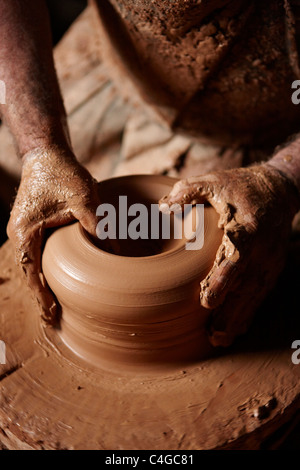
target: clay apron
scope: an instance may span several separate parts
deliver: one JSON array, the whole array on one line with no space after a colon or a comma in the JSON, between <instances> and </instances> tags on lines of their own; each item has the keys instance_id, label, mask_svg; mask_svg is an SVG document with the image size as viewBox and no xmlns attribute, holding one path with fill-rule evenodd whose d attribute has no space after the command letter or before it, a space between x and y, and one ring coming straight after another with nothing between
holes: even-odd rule
<instances>
[{"instance_id":1,"label":"clay apron","mask_svg":"<svg viewBox=\"0 0 300 470\"><path fill-rule=\"evenodd\" d=\"M155 51L151 51L151 39L154 35L149 24L149 43L147 47L147 58L141 57L140 43L145 32L137 25L130 24L127 13L118 6L120 2L104 0L98 2L92 1L99 13L99 30L103 57L109 67L111 76L121 93L133 102L141 103L154 114L156 120L160 120L170 126L174 131L190 135L202 142L224 145L240 144L247 145L278 144L296 130L300 115L300 109L291 103L291 83L300 76L294 31L292 25L293 17L289 2L284 0L259 2L236 2L241 5L240 12L231 18L226 7L220 9L214 18L210 19L211 25L217 25L218 29L207 29L208 24L200 24L174 42L162 37L162 51L166 50L164 61L160 62L155 59ZM199 33L201 38L196 46L185 46L188 55L196 52L197 62L192 74L194 78L190 78L178 64L173 67L168 62L178 54L183 54L183 43L189 35ZM205 51L213 40L215 47L209 57L205 56ZM153 60L156 67L153 73ZM201 62L203 54L206 61ZM188 82L182 79L188 77Z\"/></svg>"}]
</instances>

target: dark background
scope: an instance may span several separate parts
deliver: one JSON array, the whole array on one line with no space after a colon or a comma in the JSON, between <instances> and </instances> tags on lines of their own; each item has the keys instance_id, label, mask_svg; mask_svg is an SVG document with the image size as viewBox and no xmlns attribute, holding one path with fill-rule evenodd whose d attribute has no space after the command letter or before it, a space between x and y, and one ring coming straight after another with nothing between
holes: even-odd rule
<instances>
[{"instance_id":1,"label":"dark background","mask_svg":"<svg viewBox=\"0 0 300 470\"><path fill-rule=\"evenodd\" d=\"M63 35L68 28L79 14L83 11L87 4L87 0L46 0L49 9L53 35L53 41L55 45Z\"/></svg>"}]
</instances>

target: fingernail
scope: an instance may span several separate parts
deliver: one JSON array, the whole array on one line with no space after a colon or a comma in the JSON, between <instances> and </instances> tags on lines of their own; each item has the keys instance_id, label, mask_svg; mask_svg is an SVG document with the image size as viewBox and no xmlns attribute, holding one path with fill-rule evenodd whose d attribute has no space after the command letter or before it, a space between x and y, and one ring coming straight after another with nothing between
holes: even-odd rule
<instances>
[{"instance_id":1,"label":"fingernail","mask_svg":"<svg viewBox=\"0 0 300 470\"><path fill-rule=\"evenodd\" d=\"M49 325L53 325L56 323L57 317L57 306L55 302L53 301L50 307L46 309L47 308L42 307L43 312L42 319Z\"/></svg>"},{"instance_id":2,"label":"fingernail","mask_svg":"<svg viewBox=\"0 0 300 470\"><path fill-rule=\"evenodd\" d=\"M39 278L43 288L46 288L46 280L44 275L42 275L44 274L40 272L39 274Z\"/></svg>"},{"instance_id":3,"label":"fingernail","mask_svg":"<svg viewBox=\"0 0 300 470\"><path fill-rule=\"evenodd\" d=\"M159 205L159 209L162 213L167 214L171 213L170 212L170 208L168 204L166 203L160 203Z\"/></svg>"}]
</instances>

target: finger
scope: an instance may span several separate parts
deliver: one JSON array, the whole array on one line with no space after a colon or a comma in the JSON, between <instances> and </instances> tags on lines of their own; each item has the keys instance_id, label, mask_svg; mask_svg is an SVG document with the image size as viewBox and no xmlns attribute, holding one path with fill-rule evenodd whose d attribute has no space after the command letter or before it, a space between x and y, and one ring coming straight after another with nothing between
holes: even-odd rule
<instances>
[{"instance_id":1,"label":"finger","mask_svg":"<svg viewBox=\"0 0 300 470\"><path fill-rule=\"evenodd\" d=\"M240 281L240 277L247 267L246 254L237 247L236 234L229 231L226 231L223 237L222 243L217 253L215 262L211 270L204 280L200 283L200 302L203 307L210 309L214 309L223 303L229 291L235 290ZM247 252L247 256L250 256L250 247L248 243Z\"/></svg>"},{"instance_id":2,"label":"finger","mask_svg":"<svg viewBox=\"0 0 300 470\"><path fill-rule=\"evenodd\" d=\"M24 265L23 263L22 268L26 276L27 282L32 291L41 311L41 316L45 323L51 325L55 325L58 320L60 307L48 285L44 276L40 269L39 272L35 271L34 262Z\"/></svg>"},{"instance_id":3,"label":"finger","mask_svg":"<svg viewBox=\"0 0 300 470\"><path fill-rule=\"evenodd\" d=\"M72 207L72 213L76 219L80 222L83 227L88 233L94 237L98 236L97 235L96 230L98 222L98 218L96 214L98 206L101 204L100 198L98 194L98 189L97 184L94 183L91 199L87 202L81 202L81 204L76 207Z\"/></svg>"},{"instance_id":4,"label":"finger","mask_svg":"<svg viewBox=\"0 0 300 470\"><path fill-rule=\"evenodd\" d=\"M169 194L161 199L159 203L161 210L163 210L164 206L169 206L173 204L181 204L179 205L194 203L202 203L206 201L210 201L212 198L215 190L218 183L218 178L213 175L208 175L200 178L198 177L193 177L182 180L176 183L173 187Z\"/></svg>"},{"instance_id":5,"label":"finger","mask_svg":"<svg viewBox=\"0 0 300 470\"><path fill-rule=\"evenodd\" d=\"M256 283L251 283L250 279L251 288L245 288L245 282L241 282L238 288L228 296L224 304L215 310L210 318L208 328L209 340L213 346L218 346L227 347L231 345L236 337L246 333L250 326L257 309L265 297L265 292L261 294Z\"/></svg>"},{"instance_id":6,"label":"finger","mask_svg":"<svg viewBox=\"0 0 300 470\"><path fill-rule=\"evenodd\" d=\"M21 243L17 243L17 250L16 252L17 262L22 269L26 277L27 283L33 292L41 310L42 317L47 323L54 324L57 317L58 307L57 303L47 284L41 269L41 249L44 231L44 224L41 223L23 232ZM16 233L16 239L18 240L20 234Z\"/></svg>"},{"instance_id":7,"label":"finger","mask_svg":"<svg viewBox=\"0 0 300 470\"><path fill-rule=\"evenodd\" d=\"M88 207L84 207L73 211L74 216L80 223L87 232L94 237L98 236L97 235L96 230L98 222L98 219L96 215L96 211L97 207L96 208L92 207L92 208Z\"/></svg>"},{"instance_id":8,"label":"finger","mask_svg":"<svg viewBox=\"0 0 300 470\"><path fill-rule=\"evenodd\" d=\"M200 287L201 288L200 295L200 301L202 306L209 309L213 309L222 304L229 290L233 289L238 277L239 271L239 267L238 263L227 259L224 259L220 265L215 268L205 280L201 282Z\"/></svg>"},{"instance_id":9,"label":"finger","mask_svg":"<svg viewBox=\"0 0 300 470\"><path fill-rule=\"evenodd\" d=\"M43 320L48 324L54 325L57 321L60 307L47 283L41 268L41 255L45 229L64 225L75 219L72 214L61 211L56 213L45 221L41 222L29 227L23 225L16 227L12 222L9 228L9 232L16 247L16 260L25 275L28 285L33 292L39 306Z\"/></svg>"},{"instance_id":10,"label":"finger","mask_svg":"<svg viewBox=\"0 0 300 470\"><path fill-rule=\"evenodd\" d=\"M228 292L224 303L212 312L209 322L208 328L211 345L228 347L236 337L247 332L252 321L256 311L263 301L268 293L273 289L277 281L278 273L275 269L257 270L257 263L253 263L249 262L247 268L240 277L233 290ZM284 264L283 259L278 258L277 264Z\"/></svg>"}]
</instances>

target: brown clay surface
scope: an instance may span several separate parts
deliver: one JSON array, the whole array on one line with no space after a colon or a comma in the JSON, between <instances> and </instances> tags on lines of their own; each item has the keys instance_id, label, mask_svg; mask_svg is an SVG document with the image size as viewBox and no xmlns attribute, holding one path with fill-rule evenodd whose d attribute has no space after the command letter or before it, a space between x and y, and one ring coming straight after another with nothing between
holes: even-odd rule
<instances>
[{"instance_id":1,"label":"brown clay surface","mask_svg":"<svg viewBox=\"0 0 300 470\"><path fill-rule=\"evenodd\" d=\"M1 337L7 344L7 364L0 367L0 446L12 449L169 449L259 448L260 444L271 445L264 441L291 417L299 407L300 380L300 367L291 363L291 344L299 331L299 306L297 290L300 274L292 270L300 263L299 246L292 254L289 266L279 282L280 289L275 290L258 313L256 322L249 333L223 355L209 360L171 367L166 371L146 375L141 371L135 374L116 373L89 368L59 342L57 332L42 329L39 319L39 312L32 302L31 297L14 266L12 245L8 242L1 248L0 277L0 325Z\"/></svg>"},{"instance_id":2,"label":"brown clay surface","mask_svg":"<svg viewBox=\"0 0 300 470\"><path fill-rule=\"evenodd\" d=\"M62 315L60 325L60 336L67 345L94 365L107 366L111 369L128 369L135 365L151 368L154 362L158 367L188 359L202 358L211 354L211 348L205 328L209 314L208 310L199 306L200 283L208 273L214 262L217 251L222 241L223 231L217 227L219 216L212 207L205 207L204 212L204 243L201 250L186 250L187 238L174 239L174 229L170 226L170 238L127 240L116 240L110 249L116 253L107 252L97 247L78 223L56 230L47 241L43 256L43 271L49 285L62 306ZM143 203L151 211L150 205L154 204L170 191L176 180L164 176L141 175L111 179L98 184L101 203L108 203L118 210L120 196L126 196L128 209L133 203ZM182 233L192 231L192 211L182 223L182 218L159 214L157 205L157 214L165 218L165 222L176 224ZM128 210L123 207L119 209L123 215ZM147 226L151 230L151 217ZM127 217L128 225L133 217Z\"/></svg>"}]
</instances>

